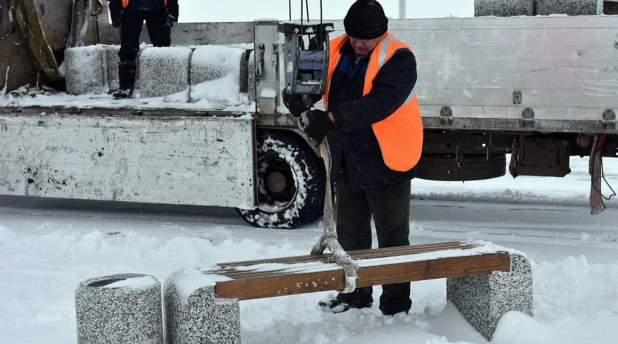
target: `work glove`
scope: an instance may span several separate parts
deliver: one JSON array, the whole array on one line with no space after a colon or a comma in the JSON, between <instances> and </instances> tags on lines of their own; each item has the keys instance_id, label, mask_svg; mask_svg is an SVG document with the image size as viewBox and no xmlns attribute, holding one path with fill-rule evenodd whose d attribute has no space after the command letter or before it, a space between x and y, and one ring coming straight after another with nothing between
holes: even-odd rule
<instances>
[{"instance_id":1,"label":"work glove","mask_svg":"<svg viewBox=\"0 0 618 344\"><path fill-rule=\"evenodd\" d=\"M293 94L291 95L287 94L285 88L282 93L282 98L283 102L286 107L295 118L299 118L302 114L302 113L311 108L312 104L307 104L303 98L302 94Z\"/></svg>"},{"instance_id":2,"label":"work glove","mask_svg":"<svg viewBox=\"0 0 618 344\"><path fill-rule=\"evenodd\" d=\"M335 129L335 123L329 119L327 112L320 110L315 109L313 110L308 110L302 113L300 120L300 126L304 133L312 140L319 144L321 143L329 132Z\"/></svg>"},{"instance_id":3,"label":"work glove","mask_svg":"<svg viewBox=\"0 0 618 344\"><path fill-rule=\"evenodd\" d=\"M122 24L122 22L120 21L112 21L112 27L116 29L119 28L121 28Z\"/></svg>"},{"instance_id":4,"label":"work glove","mask_svg":"<svg viewBox=\"0 0 618 344\"><path fill-rule=\"evenodd\" d=\"M166 8L165 13L165 20L166 26L170 27L171 28L175 27L178 21L178 19L172 12L169 8Z\"/></svg>"}]
</instances>

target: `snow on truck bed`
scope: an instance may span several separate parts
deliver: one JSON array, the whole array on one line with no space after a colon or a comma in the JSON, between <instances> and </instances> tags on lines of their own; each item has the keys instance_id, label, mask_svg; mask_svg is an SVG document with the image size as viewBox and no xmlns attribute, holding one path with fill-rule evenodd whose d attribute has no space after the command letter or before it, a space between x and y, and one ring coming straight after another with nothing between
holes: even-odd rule
<instances>
[{"instance_id":1,"label":"snow on truck bed","mask_svg":"<svg viewBox=\"0 0 618 344\"><path fill-rule=\"evenodd\" d=\"M46 87L33 87L28 85L8 93L2 89L0 95L0 107L55 107L88 108L171 109L214 111L254 112L256 108L254 97L249 87L252 64L251 51L253 45L238 45L222 46L208 45L160 48L143 45L140 50L134 95L133 99L114 100L111 94L118 89L118 46L110 45L95 45L83 47L70 48L65 51L65 60L60 69L65 78L66 86L64 90L57 90Z\"/></svg>"},{"instance_id":2,"label":"snow on truck bed","mask_svg":"<svg viewBox=\"0 0 618 344\"><path fill-rule=\"evenodd\" d=\"M230 80L225 78L205 82L193 87L203 94L209 94L209 98L204 98L190 103L185 101L184 97L188 90L167 96L148 98L140 98L140 91L136 90L133 99L126 99L114 100L111 94L95 94L71 95L64 92L50 89L40 90L24 87L0 97L0 107L13 108L36 107L61 107L83 109L93 108L126 109L169 109L242 112L255 112L256 103L236 93L231 95L228 85ZM233 98L234 94L239 97L239 101L231 102L216 101L212 99L223 100Z\"/></svg>"}]
</instances>

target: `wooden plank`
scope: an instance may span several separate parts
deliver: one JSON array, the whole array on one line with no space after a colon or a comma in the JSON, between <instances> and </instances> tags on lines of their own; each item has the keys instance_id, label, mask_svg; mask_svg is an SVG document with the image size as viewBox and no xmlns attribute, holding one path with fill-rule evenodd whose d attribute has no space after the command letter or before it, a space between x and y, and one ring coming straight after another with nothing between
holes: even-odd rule
<instances>
[{"instance_id":1,"label":"wooden plank","mask_svg":"<svg viewBox=\"0 0 618 344\"><path fill-rule=\"evenodd\" d=\"M457 257L401 263L377 266L361 267L358 272L357 287L362 287L395 283L399 283L442 278L458 277L470 275L487 274L496 271L510 271L509 253L505 252L499 253ZM345 284L344 271L340 267L338 270L297 274L291 274L220 282L216 283L216 296L220 298L234 298L240 300L246 300L336 290L343 290Z\"/></svg>"},{"instance_id":2,"label":"wooden plank","mask_svg":"<svg viewBox=\"0 0 618 344\"><path fill-rule=\"evenodd\" d=\"M349 251L348 254L354 259L362 259L373 258L389 256L415 254L431 252L448 249L470 249L478 246L477 245L468 243L456 242L445 242L443 243L404 246L367 250ZM224 263L216 264L223 269L237 267L271 263L284 264L298 263L311 261L324 262L332 261L332 254L328 253L323 255L308 255L256 260Z\"/></svg>"}]
</instances>

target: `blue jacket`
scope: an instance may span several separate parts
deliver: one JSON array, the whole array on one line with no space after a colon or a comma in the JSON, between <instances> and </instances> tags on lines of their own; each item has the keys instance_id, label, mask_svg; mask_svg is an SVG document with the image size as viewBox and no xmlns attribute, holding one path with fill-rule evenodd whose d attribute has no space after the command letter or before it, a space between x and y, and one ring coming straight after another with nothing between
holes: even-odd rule
<instances>
[{"instance_id":1,"label":"blue jacket","mask_svg":"<svg viewBox=\"0 0 618 344\"><path fill-rule=\"evenodd\" d=\"M349 41L341 49L342 56L331 78L329 97L329 109L334 115L337 128L329 133L327 137L331 151L331 181L336 184L340 171L345 168L348 170L352 186L355 190L394 185L416 177L416 167L406 172L397 172L389 169L384 163L378 142L371 125L386 118L403 103L415 86L417 79L416 58L409 49L399 49L380 70L373 82L373 86L384 90L380 96L366 97L362 103L358 101L363 95L365 77L370 57L357 58Z\"/></svg>"}]
</instances>

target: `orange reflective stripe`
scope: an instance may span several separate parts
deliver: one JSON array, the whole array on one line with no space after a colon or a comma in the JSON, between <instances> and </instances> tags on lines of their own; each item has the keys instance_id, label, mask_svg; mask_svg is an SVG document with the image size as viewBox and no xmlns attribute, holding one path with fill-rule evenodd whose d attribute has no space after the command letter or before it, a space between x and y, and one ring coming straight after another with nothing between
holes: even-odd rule
<instances>
[{"instance_id":1,"label":"orange reflective stripe","mask_svg":"<svg viewBox=\"0 0 618 344\"><path fill-rule=\"evenodd\" d=\"M328 71L328 78L325 93L323 97L323 101L325 105L328 111L328 96L330 89L331 78L338 63L341 57L340 50L348 39L348 34L343 34L329 42L330 52L329 64Z\"/></svg>"},{"instance_id":2,"label":"orange reflective stripe","mask_svg":"<svg viewBox=\"0 0 618 344\"><path fill-rule=\"evenodd\" d=\"M122 0L122 6L123 8L127 8L129 4L130 0Z\"/></svg>"},{"instance_id":3,"label":"orange reflective stripe","mask_svg":"<svg viewBox=\"0 0 618 344\"><path fill-rule=\"evenodd\" d=\"M392 170L402 172L407 171L416 166L422 154L423 136L423 125L417 94L413 90L405 102L398 109L385 119L371 126L377 138L385 165ZM382 66L390 59L397 50L404 48L412 50L406 43L396 40L389 31L371 54L366 73L364 83L363 95L369 94L373 87L373 82ZM340 49L347 40L348 36L344 35L332 41L331 46L331 55L329 69L329 80L324 98L324 102L328 108L328 96L330 89L330 80L341 56Z\"/></svg>"},{"instance_id":4,"label":"orange reflective stripe","mask_svg":"<svg viewBox=\"0 0 618 344\"><path fill-rule=\"evenodd\" d=\"M166 7L167 7L168 0L167 2L167 0L163 0L165 8Z\"/></svg>"}]
</instances>

